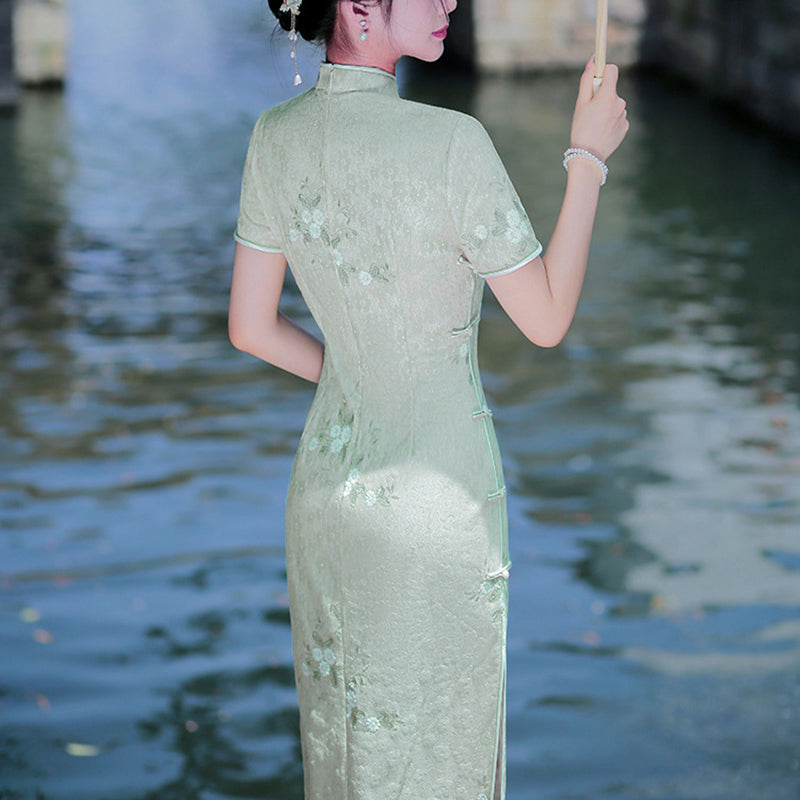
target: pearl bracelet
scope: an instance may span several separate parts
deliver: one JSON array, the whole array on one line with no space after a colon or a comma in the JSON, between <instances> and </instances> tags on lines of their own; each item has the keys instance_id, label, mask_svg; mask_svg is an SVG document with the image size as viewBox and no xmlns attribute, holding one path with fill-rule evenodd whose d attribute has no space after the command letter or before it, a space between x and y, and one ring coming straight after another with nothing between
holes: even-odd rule
<instances>
[{"instance_id":1,"label":"pearl bracelet","mask_svg":"<svg viewBox=\"0 0 800 800\"><path fill-rule=\"evenodd\" d=\"M563 165L568 172L568 163L572 158L579 157L586 158L596 163L601 170L602 176L601 186L605 185L608 174L608 168L604 162L592 153L582 148L577 148L571 147L566 150L564 154Z\"/></svg>"}]
</instances>

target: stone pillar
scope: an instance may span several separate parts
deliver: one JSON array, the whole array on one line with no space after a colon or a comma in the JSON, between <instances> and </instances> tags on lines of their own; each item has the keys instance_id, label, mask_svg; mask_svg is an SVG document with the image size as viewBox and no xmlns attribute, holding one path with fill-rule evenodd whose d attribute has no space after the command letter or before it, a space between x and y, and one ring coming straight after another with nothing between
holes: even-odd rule
<instances>
[{"instance_id":1,"label":"stone pillar","mask_svg":"<svg viewBox=\"0 0 800 800\"><path fill-rule=\"evenodd\" d=\"M582 68L595 49L596 0L472 0L472 16L474 20L474 58L479 72L513 72L549 69ZM638 60L641 32L646 13L645 0L609 0L608 60L623 67L635 64Z\"/></svg>"},{"instance_id":2,"label":"stone pillar","mask_svg":"<svg viewBox=\"0 0 800 800\"><path fill-rule=\"evenodd\" d=\"M0 0L0 109L14 107L18 100L18 89L15 78L13 64L12 17L12 0Z\"/></svg>"},{"instance_id":3,"label":"stone pillar","mask_svg":"<svg viewBox=\"0 0 800 800\"><path fill-rule=\"evenodd\" d=\"M17 0L13 18L14 38L14 64L17 77L24 85L62 85L66 76L66 53L68 37L68 24L65 0Z\"/></svg>"}]
</instances>

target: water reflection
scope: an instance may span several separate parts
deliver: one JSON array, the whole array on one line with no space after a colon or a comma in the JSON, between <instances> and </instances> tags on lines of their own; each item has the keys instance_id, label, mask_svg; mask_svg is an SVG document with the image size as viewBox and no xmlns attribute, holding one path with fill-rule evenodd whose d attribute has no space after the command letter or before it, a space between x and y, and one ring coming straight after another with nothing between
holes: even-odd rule
<instances>
[{"instance_id":1,"label":"water reflection","mask_svg":"<svg viewBox=\"0 0 800 800\"><path fill-rule=\"evenodd\" d=\"M0 238L0 653L0 792L11 798L299 797L302 786L283 559L283 505L292 457L311 397L311 387L231 349L226 336L226 296L240 171L251 123L261 109L295 93L285 38L270 46L262 10L248 2L164 4L73 1L73 73L66 96L29 94L17 119L0 119ZM603 190L589 278L573 330L556 350L532 349L488 296L480 337L481 363L505 458L514 567L509 634L509 797L796 798L800 768L799 622L798 285L790 218L800 171L794 155L708 110L690 96L626 75L632 131ZM576 88L571 78L470 81L408 68L400 75L403 95L462 108L479 116L490 130L544 241L552 231L564 182L561 160ZM296 291L285 297L286 312L310 325ZM316 73L310 50L300 52L307 84Z\"/></svg>"}]
</instances>

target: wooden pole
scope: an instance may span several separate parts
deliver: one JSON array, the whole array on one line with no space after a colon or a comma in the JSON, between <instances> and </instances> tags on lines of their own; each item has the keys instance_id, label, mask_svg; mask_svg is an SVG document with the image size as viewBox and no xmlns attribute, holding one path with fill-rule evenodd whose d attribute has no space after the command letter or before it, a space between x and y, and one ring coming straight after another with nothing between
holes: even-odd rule
<instances>
[{"instance_id":1,"label":"wooden pole","mask_svg":"<svg viewBox=\"0 0 800 800\"><path fill-rule=\"evenodd\" d=\"M607 44L608 12L608 7L607 0L598 0L597 9L595 60L594 82L593 85L595 95L601 84L604 71L606 66Z\"/></svg>"}]
</instances>

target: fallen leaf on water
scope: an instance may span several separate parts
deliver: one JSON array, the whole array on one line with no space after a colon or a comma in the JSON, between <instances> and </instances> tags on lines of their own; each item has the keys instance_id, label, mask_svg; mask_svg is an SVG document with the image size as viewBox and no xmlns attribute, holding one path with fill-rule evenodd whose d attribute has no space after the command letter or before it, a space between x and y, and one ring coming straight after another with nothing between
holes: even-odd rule
<instances>
[{"instance_id":1,"label":"fallen leaf on water","mask_svg":"<svg viewBox=\"0 0 800 800\"><path fill-rule=\"evenodd\" d=\"M657 610L661 610L667 608L667 603L666 598L661 595L657 594L653 594L650 599L649 604L651 609Z\"/></svg>"},{"instance_id":2,"label":"fallen leaf on water","mask_svg":"<svg viewBox=\"0 0 800 800\"><path fill-rule=\"evenodd\" d=\"M41 616L37 609L32 607L24 607L20 612L20 618L25 622L34 622L39 620Z\"/></svg>"},{"instance_id":3,"label":"fallen leaf on water","mask_svg":"<svg viewBox=\"0 0 800 800\"><path fill-rule=\"evenodd\" d=\"M36 702L40 709L44 710L48 710L51 704L48 698L44 695L40 693L36 697Z\"/></svg>"},{"instance_id":4,"label":"fallen leaf on water","mask_svg":"<svg viewBox=\"0 0 800 800\"><path fill-rule=\"evenodd\" d=\"M68 754L75 756L79 756L83 757L88 756L97 756L100 752L100 748L95 746L76 742L68 742L65 748Z\"/></svg>"},{"instance_id":5,"label":"fallen leaf on water","mask_svg":"<svg viewBox=\"0 0 800 800\"><path fill-rule=\"evenodd\" d=\"M52 642L54 638L52 634L48 631L40 628L36 628L33 633L33 637L37 642L45 644Z\"/></svg>"}]
</instances>

